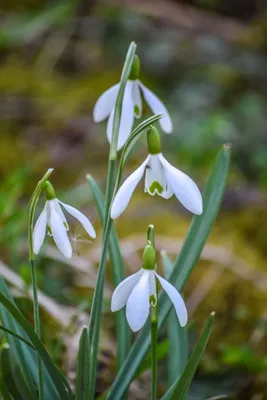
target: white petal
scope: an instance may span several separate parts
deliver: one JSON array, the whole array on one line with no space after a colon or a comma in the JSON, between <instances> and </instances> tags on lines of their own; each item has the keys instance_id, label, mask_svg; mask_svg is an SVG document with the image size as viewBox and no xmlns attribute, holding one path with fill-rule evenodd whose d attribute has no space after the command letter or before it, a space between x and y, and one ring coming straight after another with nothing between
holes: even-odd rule
<instances>
[{"instance_id":1,"label":"white petal","mask_svg":"<svg viewBox=\"0 0 267 400\"><path fill-rule=\"evenodd\" d=\"M161 195L165 190L167 185L164 173L163 168L159 160L158 155L151 155L149 162L146 169L145 180L145 192L147 192L151 195L155 195L156 194ZM156 187L152 187L156 185L158 186Z\"/></svg>"},{"instance_id":2,"label":"white petal","mask_svg":"<svg viewBox=\"0 0 267 400\"><path fill-rule=\"evenodd\" d=\"M181 326L183 327L186 325L188 318L187 310L184 302L182 297L174 286L172 285L166 280L161 277L155 272L155 274L159 280L161 285L163 289L167 294L174 306L178 318Z\"/></svg>"},{"instance_id":3,"label":"white petal","mask_svg":"<svg viewBox=\"0 0 267 400\"><path fill-rule=\"evenodd\" d=\"M130 295L135 286L143 274L143 269L141 269L141 270L123 280L116 288L112 296L111 303L111 311L115 312L119 310L125 306Z\"/></svg>"},{"instance_id":4,"label":"white petal","mask_svg":"<svg viewBox=\"0 0 267 400\"><path fill-rule=\"evenodd\" d=\"M35 254L38 254L45 238L47 221L47 215L46 204L45 204L44 208L37 221L34 228L33 235L33 249Z\"/></svg>"},{"instance_id":5,"label":"white petal","mask_svg":"<svg viewBox=\"0 0 267 400\"><path fill-rule=\"evenodd\" d=\"M64 224L67 231L69 230L69 227L67 221L63 212L59 203L62 203L57 199L55 199L50 201L54 202L55 208L58 213L60 216Z\"/></svg>"},{"instance_id":6,"label":"white petal","mask_svg":"<svg viewBox=\"0 0 267 400\"><path fill-rule=\"evenodd\" d=\"M131 329L135 332L141 329L144 325L148 317L149 313L149 281L150 271L144 270L141 278L134 288L127 302L126 309L126 317L128 322Z\"/></svg>"},{"instance_id":7,"label":"white petal","mask_svg":"<svg viewBox=\"0 0 267 400\"><path fill-rule=\"evenodd\" d=\"M80 222L88 234L93 238L97 237L94 229L88 218L78 210L75 208L60 201L59 201L69 214L70 214Z\"/></svg>"},{"instance_id":8,"label":"white petal","mask_svg":"<svg viewBox=\"0 0 267 400\"><path fill-rule=\"evenodd\" d=\"M140 118L142 114L142 100L140 91L139 82L137 81L133 81L132 88L132 95L134 106L134 110L135 116L136 118Z\"/></svg>"},{"instance_id":9,"label":"white petal","mask_svg":"<svg viewBox=\"0 0 267 400\"><path fill-rule=\"evenodd\" d=\"M173 128L172 123L172 121L170 115L165 106L161 101L155 94L139 81L139 84L143 92L144 97L151 109L154 114L163 114L163 116L159 121L160 125L162 129L165 133L172 133Z\"/></svg>"},{"instance_id":10,"label":"white petal","mask_svg":"<svg viewBox=\"0 0 267 400\"><path fill-rule=\"evenodd\" d=\"M148 156L146 160L142 163L140 167L136 170L127 178L118 191L114 199L111 209L111 218L114 219L118 217L125 209L126 208L135 189L142 177L146 166L150 158L150 156Z\"/></svg>"},{"instance_id":11,"label":"white petal","mask_svg":"<svg viewBox=\"0 0 267 400\"><path fill-rule=\"evenodd\" d=\"M128 81L126 85L122 106L121 120L119 130L117 150L121 149L129 137L130 136L134 119L134 105L132 95L132 87L133 81ZM114 111L114 107L108 120L107 129L107 136L110 143L111 143L113 127Z\"/></svg>"},{"instance_id":12,"label":"white petal","mask_svg":"<svg viewBox=\"0 0 267 400\"><path fill-rule=\"evenodd\" d=\"M153 270L150 274L149 279L149 285L150 291L150 295L154 295L156 299L157 297L156 283L155 274Z\"/></svg>"},{"instance_id":13,"label":"white petal","mask_svg":"<svg viewBox=\"0 0 267 400\"><path fill-rule=\"evenodd\" d=\"M51 229L53 238L58 248L63 254L66 258L70 258L72 254L72 250L70 242L68 237L67 232L62 219L60 215L57 211L53 202L52 201L48 201L49 206L50 210L50 218L48 222L49 225Z\"/></svg>"},{"instance_id":14,"label":"white petal","mask_svg":"<svg viewBox=\"0 0 267 400\"><path fill-rule=\"evenodd\" d=\"M197 186L193 180L188 176L181 171L172 166L160 153L159 157L163 167L168 185L169 185L177 198L181 202L183 206L191 212L198 215L202 214L203 210L203 206L202 197L200 192Z\"/></svg>"},{"instance_id":15,"label":"white petal","mask_svg":"<svg viewBox=\"0 0 267 400\"><path fill-rule=\"evenodd\" d=\"M166 190L165 190L159 195L165 199L170 199L168 198L172 197L173 193L173 191L168 183L167 184Z\"/></svg>"},{"instance_id":16,"label":"white petal","mask_svg":"<svg viewBox=\"0 0 267 400\"><path fill-rule=\"evenodd\" d=\"M103 93L99 98L96 103L93 112L93 117L95 122L99 122L102 121L108 117L114 107L116 100L119 88L119 84L116 84Z\"/></svg>"}]
</instances>

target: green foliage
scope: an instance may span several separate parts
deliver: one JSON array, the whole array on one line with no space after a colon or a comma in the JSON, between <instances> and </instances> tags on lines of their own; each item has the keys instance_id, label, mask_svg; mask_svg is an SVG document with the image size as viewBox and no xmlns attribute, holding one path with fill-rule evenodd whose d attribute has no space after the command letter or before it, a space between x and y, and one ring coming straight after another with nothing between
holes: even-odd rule
<instances>
[{"instance_id":1,"label":"green foliage","mask_svg":"<svg viewBox=\"0 0 267 400\"><path fill-rule=\"evenodd\" d=\"M87 400L89 395L89 343L88 328L84 327L80 338L79 345L79 349L77 361L77 367L76 388L76 400Z\"/></svg>"},{"instance_id":2,"label":"green foliage","mask_svg":"<svg viewBox=\"0 0 267 400\"><path fill-rule=\"evenodd\" d=\"M162 398L162 400L172 400L183 399L190 385L198 365L200 361L206 347L211 332L212 324L214 319L215 313L212 313L209 318L205 326L202 334L198 342L195 347L193 352L191 356L182 373L178 375L176 380L165 395Z\"/></svg>"},{"instance_id":3,"label":"green foliage","mask_svg":"<svg viewBox=\"0 0 267 400\"><path fill-rule=\"evenodd\" d=\"M203 198L204 202L204 211L202 215L194 217L190 228L182 249L174 264L173 272L170 277L170 282L176 286L178 290L181 290L193 269L204 246L217 215L225 187L229 168L230 150L229 146L224 146L220 151L210 177L206 185ZM136 372L149 347L150 340L149 333L149 327L146 325L137 337L133 345L123 366L115 379L108 395L108 399L120 399L130 383ZM168 301L166 295L162 294L159 298L159 328L162 326L171 309L171 305Z\"/></svg>"}]
</instances>

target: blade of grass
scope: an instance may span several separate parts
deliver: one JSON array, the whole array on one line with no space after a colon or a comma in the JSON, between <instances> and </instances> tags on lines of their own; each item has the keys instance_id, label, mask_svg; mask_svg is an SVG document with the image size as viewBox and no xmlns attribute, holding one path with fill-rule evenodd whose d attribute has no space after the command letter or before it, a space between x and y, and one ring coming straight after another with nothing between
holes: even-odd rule
<instances>
[{"instance_id":1,"label":"blade of grass","mask_svg":"<svg viewBox=\"0 0 267 400\"><path fill-rule=\"evenodd\" d=\"M187 331L186 327L181 327L177 318L176 314L174 310L172 310L169 315L167 320L168 325L167 329L169 341L169 349L171 350L168 354L168 379L169 385L172 385L176 378L183 370L187 362L188 358L188 338ZM170 276L173 269L173 264L166 252L162 250L161 255L164 267L165 277L168 281Z\"/></svg>"},{"instance_id":2,"label":"blade of grass","mask_svg":"<svg viewBox=\"0 0 267 400\"><path fill-rule=\"evenodd\" d=\"M66 385L66 381L62 379L61 374L58 369L54 364L49 355L31 326L15 305L7 299L1 292L0 295L0 302L8 311L20 326L31 341L40 357L50 376L61 398L73 400L73 396L70 387Z\"/></svg>"},{"instance_id":3,"label":"blade of grass","mask_svg":"<svg viewBox=\"0 0 267 400\"><path fill-rule=\"evenodd\" d=\"M10 395L17 400L26 400L27 398L30 400L34 398L32 396L27 387L25 390L25 381L21 381L21 376L17 373L15 378L13 373L10 361L10 348L3 348L1 351L0 366L1 364L1 374L7 391L9 395ZM13 363L13 370L17 365ZM20 383L20 387L18 390L17 384Z\"/></svg>"},{"instance_id":4,"label":"blade of grass","mask_svg":"<svg viewBox=\"0 0 267 400\"><path fill-rule=\"evenodd\" d=\"M173 384L162 398L161 400L174 400L183 399L190 385L196 370L198 366L207 344L210 336L212 326L214 319L216 313L212 312L206 323L206 324L199 340L195 347L193 352L186 366L181 375L178 376Z\"/></svg>"},{"instance_id":5,"label":"blade of grass","mask_svg":"<svg viewBox=\"0 0 267 400\"><path fill-rule=\"evenodd\" d=\"M203 193L204 211L202 215L193 217L192 223L180 254L175 261L173 271L170 278L170 282L179 290L181 290L193 269L198 259L211 230L219 210L225 187L228 173L230 158L230 146L224 145L218 155L214 167ZM132 380L150 345L150 331L147 323L137 337L121 369L115 379L108 395L108 400L114 399L119 400ZM171 305L166 295L163 292L159 297L159 329L163 324L171 309Z\"/></svg>"},{"instance_id":6,"label":"blade of grass","mask_svg":"<svg viewBox=\"0 0 267 400\"><path fill-rule=\"evenodd\" d=\"M17 363L20 368L23 377L30 391L35 397L37 400L37 389L38 379L36 359L36 353L25 344L21 341L16 339L13 335L7 334L8 343L10 344L10 351L12 352L12 356ZM4 326L17 334L27 340L27 337L15 320L6 310L0 302L0 316ZM54 385L46 370L45 371L44 376L45 396L53 396L53 399L59 400L59 397ZM16 306L3 279L0 276L0 292L15 306Z\"/></svg>"},{"instance_id":7,"label":"blade of grass","mask_svg":"<svg viewBox=\"0 0 267 400\"><path fill-rule=\"evenodd\" d=\"M87 400L89 393L89 345L88 328L84 326L80 339L79 344L79 348L77 366L76 391L76 400Z\"/></svg>"},{"instance_id":8,"label":"blade of grass","mask_svg":"<svg viewBox=\"0 0 267 400\"><path fill-rule=\"evenodd\" d=\"M35 350L34 346L27 340L23 338L23 337L19 335L7 328L0 324L0 330L2 330L7 333L12 335L26 344L30 347L34 349Z\"/></svg>"}]
</instances>

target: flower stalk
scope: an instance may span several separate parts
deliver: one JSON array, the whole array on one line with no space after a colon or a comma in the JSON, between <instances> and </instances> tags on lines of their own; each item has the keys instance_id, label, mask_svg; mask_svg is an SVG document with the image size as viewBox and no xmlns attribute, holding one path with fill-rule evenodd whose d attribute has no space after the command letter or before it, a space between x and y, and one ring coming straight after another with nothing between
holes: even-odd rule
<instances>
[{"instance_id":1,"label":"flower stalk","mask_svg":"<svg viewBox=\"0 0 267 400\"><path fill-rule=\"evenodd\" d=\"M151 400L157 400L157 346L158 324L158 309L157 288L155 295L150 297L150 320L151 342ZM152 246L155 247L155 240L154 227L153 225L149 225L147 233L147 243L151 243ZM155 258L154 269L157 270L156 260Z\"/></svg>"},{"instance_id":2,"label":"flower stalk","mask_svg":"<svg viewBox=\"0 0 267 400\"><path fill-rule=\"evenodd\" d=\"M154 306L151 302L150 311L150 318L151 340L151 373L152 377L151 382L151 398L152 400L156 400L157 398L157 345L158 323L158 311L157 298Z\"/></svg>"},{"instance_id":3,"label":"flower stalk","mask_svg":"<svg viewBox=\"0 0 267 400\"><path fill-rule=\"evenodd\" d=\"M33 291L33 297L34 319L34 330L40 339L41 333L38 297L38 290L36 273L35 264L35 257L33 247L33 225L36 206L41 192L43 189L47 180L51 174L54 169L50 168L43 177L38 183L31 198L29 206L28 234L29 246L29 261L31 270L31 274ZM38 385L39 399L42 400L44 399L44 388L42 367L42 363L39 355L37 355L38 381Z\"/></svg>"},{"instance_id":4,"label":"flower stalk","mask_svg":"<svg viewBox=\"0 0 267 400\"><path fill-rule=\"evenodd\" d=\"M106 268L106 263L109 245L109 241L112 224L112 221L110 217L110 209L114 187L116 165L117 157L119 132L122 114L122 106L125 87L130 74L131 73L136 47L136 43L131 43L127 53L125 62L123 67L120 84L116 101L112 123L112 133L109 157L109 161L106 188L106 193L104 219L103 227L102 248L98 271L97 279L93 299L90 318L88 326L90 353L90 366L89 375L90 391L88 400L93 400L95 393L95 387L98 349L99 341L100 327L102 315L102 310L104 283Z\"/></svg>"}]
</instances>

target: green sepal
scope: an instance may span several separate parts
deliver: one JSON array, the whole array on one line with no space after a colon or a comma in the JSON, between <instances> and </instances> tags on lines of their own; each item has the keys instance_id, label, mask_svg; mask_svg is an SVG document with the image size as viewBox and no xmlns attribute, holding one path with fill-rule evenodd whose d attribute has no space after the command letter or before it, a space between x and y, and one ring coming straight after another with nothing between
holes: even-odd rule
<instances>
[{"instance_id":1,"label":"green sepal","mask_svg":"<svg viewBox=\"0 0 267 400\"><path fill-rule=\"evenodd\" d=\"M139 78L140 72L140 61L139 57L135 54L132 65L132 68L129 77L130 80L137 80Z\"/></svg>"},{"instance_id":2,"label":"green sepal","mask_svg":"<svg viewBox=\"0 0 267 400\"><path fill-rule=\"evenodd\" d=\"M49 181L46 181L44 185L45 195L47 200L52 200L56 198L55 190L54 189L52 185Z\"/></svg>"},{"instance_id":3,"label":"green sepal","mask_svg":"<svg viewBox=\"0 0 267 400\"><path fill-rule=\"evenodd\" d=\"M147 132L147 145L149 154L154 155L161 153L161 142L160 135L158 131L154 126L150 126Z\"/></svg>"},{"instance_id":4,"label":"green sepal","mask_svg":"<svg viewBox=\"0 0 267 400\"><path fill-rule=\"evenodd\" d=\"M143 268L147 270L154 270L156 261L156 252L154 246L150 243L148 243L144 250L142 258L143 264Z\"/></svg>"}]
</instances>

